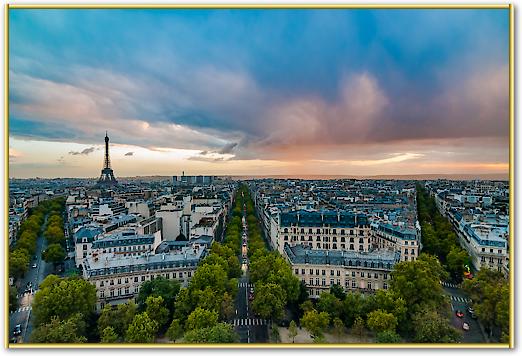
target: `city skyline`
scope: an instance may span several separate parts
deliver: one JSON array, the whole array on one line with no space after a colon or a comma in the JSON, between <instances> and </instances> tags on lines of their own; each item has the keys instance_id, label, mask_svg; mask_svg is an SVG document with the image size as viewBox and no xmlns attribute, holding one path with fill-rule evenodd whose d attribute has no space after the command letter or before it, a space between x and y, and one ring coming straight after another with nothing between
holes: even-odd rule
<instances>
[{"instance_id":1,"label":"city skyline","mask_svg":"<svg viewBox=\"0 0 522 356\"><path fill-rule=\"evenodd\" d=\"M509 140L509 13L507 9L461 10L341 10L45 10L10 9L9 94L9 177L97 177L103 162L103 135L107 129L111 138L111 160L116 176L174 175L184 171L194 174L231 175L347 175L352 176L442 174L508 174Z\"/></svg>"}]
</instances>

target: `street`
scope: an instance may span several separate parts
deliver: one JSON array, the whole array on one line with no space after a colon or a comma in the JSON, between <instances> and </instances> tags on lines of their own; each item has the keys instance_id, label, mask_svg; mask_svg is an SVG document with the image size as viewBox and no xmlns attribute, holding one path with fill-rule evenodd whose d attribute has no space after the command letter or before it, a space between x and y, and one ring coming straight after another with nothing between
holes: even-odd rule
<instances>
[{"instance_id":1,"label":"street","mask_svg":"<svg viewBox=\"0 0 522 356\"><path fill-rule=\"evenodd\" d=\"M20 324L22 329L22 334L15 340L18 342L29 342L29 338L32 331L31 319L32 303L34 295L38 289L38 287L48 274L52 273L53 264L49 264L42 260L41 255L47 244L46 240L42 234L47 221L47 215L44 223L37 241L37 246L35 255L36 259L33 258L30 262L30 266L23 279L17 282L18 286L19 308L14 312L10 313L10 337L13 337L13 332L16 325ZM36 268L32 268L33 264L36 264Z\"/></svg>"},{"instance_id":2,"label":"street","mask_svg":"<svg viewBox=\"0 0 522 356\"><path fill-rule=\"evenodd\" d=\"M251 302L249 299L250 292L253 291L254 285L249 281L248 268L248 227L246 221L246 213L244 210L242 221L243 226L241 255L239 256L243 274L238 281L238 292L235 303L236 313L234 320L231 321L237 333L239 334L241 343L266 343L268 340L268 321L255 316L251 309Z\"/></svg>"},{"instance_id":3,"label":"street","mask_svg":"<svg viewBox=\"0 0 522 356\"><path fill-rule=\"evenodd\" d=\"M452 312L452 317L451 322L456 328L462 331L463 335L462 343L483 343L487 342L485 337L478 323L477 319L472 319L467 309L471 302L461 289L455 286L451 287L443 285L443 289L450 297ZM468 323L469 327L469 331L464 331L462 328L464 322ZM463 319L456 316L457 310L462 311L464 314Z\"/></svg>"}]
</instances>

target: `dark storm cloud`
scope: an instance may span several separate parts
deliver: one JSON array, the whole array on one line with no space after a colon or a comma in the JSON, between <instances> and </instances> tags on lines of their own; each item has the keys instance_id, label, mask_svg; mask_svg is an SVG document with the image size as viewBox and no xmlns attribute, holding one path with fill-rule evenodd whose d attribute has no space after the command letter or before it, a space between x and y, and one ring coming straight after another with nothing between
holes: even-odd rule
<instances>
[{"instance_id":1,"label":"dark storm cloud","mask_svg":"<svg viewBox=\"0 0 522 356\"><path fill-rule=\"evenodd\" d=\"M90 148L86 148L81 151L71 151L67 154L72 155L88 155L93 152L94 152L96 148L94 147L88 147Z\"/></svg>"},{"instance_id":2,"label":"dark storm cloud","mask_svg":"<svg viewBox=\"0 0 522 356\"><path fill-rule=\"evenodd\" d=\"M238 158L278 158L281 150L304 150L311 146L386 143L453 138L508 137L508 10L300 11L113 11L63 11L13 10L11 22L10 74L11 134L17 137L85 143L100 142L104 130L109 129L112 142L155 148L182 148L202 150L195 160L221 160L215 154L234 154ZM69 152L74 155L89 153Z\"/></svg>"}]
</instances>

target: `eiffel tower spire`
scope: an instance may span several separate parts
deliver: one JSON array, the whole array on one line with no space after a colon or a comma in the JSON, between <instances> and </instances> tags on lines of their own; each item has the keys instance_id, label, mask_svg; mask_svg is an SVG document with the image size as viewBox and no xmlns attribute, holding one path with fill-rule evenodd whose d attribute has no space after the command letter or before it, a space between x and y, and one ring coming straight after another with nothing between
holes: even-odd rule
<instances>
[{"instance_id":1,"label":"eiffel tower spire","mask_svg":"<svg viewBox=\"0 0 522 356\"><path fill-rule=\"evenodd\" d=\"M98 186L110 186L118 184L113 171L111 167L110 161L109 150L109 138L106 130L105 143L105 148L104 163L102 171L99 179L97 183Z\"/></svg>"}]
</instances>

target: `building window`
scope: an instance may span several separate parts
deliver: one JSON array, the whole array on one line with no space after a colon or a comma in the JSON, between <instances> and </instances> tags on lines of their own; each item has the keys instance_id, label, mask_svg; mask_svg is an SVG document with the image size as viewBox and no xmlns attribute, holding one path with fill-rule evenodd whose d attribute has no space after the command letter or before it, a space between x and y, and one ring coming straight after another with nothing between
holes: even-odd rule
<instances>
[{"instance_id":1,"label":"building window","mask_svg":"<svg viewBox=\"0 0 522 356\"><path fill-rule=\"evenodd\" d=\"M415 255L415 250L413 249L411 249L411 254L414 255Z\"/></svg>"},{"instance_id":2,"label":"building window","mask_svg":"<svg viewBox=\"0 0 522 356\"><path fill-rule=\"evenodd\" d=\"M337 270L337 276L340 276L340 270Z\"/></svg>"},{"instance_id":3,"label":"building window","mask_svg":"<svg viewBox=\"0 0 522 356\"><path fill-rule=\"evenodd\" d=\"M317 243L317 248L320 249L321 248L321 244L319 243Z\"/></svg>"},{"instance_id":4,"label":"building window","mask_svg":"<svg viewBox=\"0 0 522 356\"><path fill-rule=\"evenodd\" d=\"M335 272L334 270L331 270L330 273L331 276L334 276Z\"/></svg>"},{"instance_id":5,"label":"building window","mask_svg":"<svg viewBox=\"0 0 522 356\"><path fill-rule=\"evenodd\" d=\"M355 289L356 287L356 282L354 279L352 282L352 288Z\"/></svg>"},{"instance_id":6,"label":"building window","mask_svg":"<svg viewBox=\"0 0 522 356\"><path fill-rule=\"evenodd\" d=\"M377 279L378 279L378 274L376 273L374 273L374 278Z\"/></svg>"},{"instance_id":7,"label":"building window","mask_svg":"<svg viewBox=\"0 0 522 356\"><path fill-rule=\"evenodd\" d=\"M304 275L305 273L305 269L301 269L301 274Z\"/></svg>"},{"instance_id":8,"label":"building window","mask_svg":"<svg viewBox=\"0 0 522 356\"><path fill-rule=\"evenodd\" d=\"M100 290L100 298L104 298L105 297L104 294L104 290Z\"/></svg>"},{"instance_id":9,"label":"building window","mask_svg":"<svg viewBox=\"0 0 522 356\"><path fill-rule=\"evenodd\" d=\"M355 277L356 276L356 272L354 271L352 271L352 277Z\"/></svg>"},{"instance_id":10,"label":"building window","mask_svg":"<svg viewBox=\"0 0 522 356\"><path fill-rule=\"evenodd\" d=\"M313 273L313 269L310 269L310 273L309 271L310 275L311 275L315 274Z\"/></svg>"},{"instance_id":11,"label":"building window","mask_svg":"<svg viewBox=\"0 0 522 356\"><path fill-rule=\"evenodd\" d=\"M295 272L295 274L298 275L299 273L299 271L296 267Z\"/></svg>"},{"instance_id":12,"label":"building window","mask_svg":"<svg viewBox=\"0 0 522 356\"><path fill-rule=\"evenodd\" d=\"M326 270L323 269L322 271L322 275L325 276L326 274Z\"/></svg>"},{"instance_id":13,"label":"building window","mask_svg":"<svg viewBox=\"0 0 522 356\"><path fill-rule=\"evenodd\" d=\"M386 282L384 282L383 285L383 289L386 289L384 290L388 289L388 286Z\"/></svg>"},{"instance_id":14,"label":"building window","mask_svg":"<svg viewBox=\"0 0 522 356\"><path fill-rule=\"evenodd\" d=\"M365 277L365 273L363 272L360 273L361 277Z\"/></svg>"},{"instance_id":15,"label":"building window","mask_svg":"<svg viewBox=\"0 0 522 356\"><path fill-rule=\"evenodd\" d=\"M118 284L121 284L121 278L118 278Z\"/></svg>"},{"instance_id":16,"label":"building window","mask_svg":"<svg viewBox=\"0 0 522 356\"><path fill-rule=\"evenodd\" d=\"M333 249L337 249L337 244L335 243L333 243Z\"/></svg>"},{"instance_id":17,"label":"building window","mask_svg":"<svg viewBox=\"0 0 522 356\"><path fill-rule=\"evenodd\" d=\"M134 282L138 282L138 276L137 276L135 277L134 278Z\"/></svg>"},{"instance_id":18,"label":"building window","mask_svg":"<svg viewBox=\"0 0 522 356\"><path fill-rule=\"evenodd\" d=\"M110 281L110 285L114 285L114 281L112 278Z\"/></svg>"},{"instance_id":19,"label":"building window","mask_svg":"<svg viewBox=\"0 0 522 356\"><path fill-rule=\"evenodd\" d=\"M330 286L334 285L335 282L334 279L330 279Z\"/></svg>"},{"instance_id":20,"label":"building window","mask_svg":"<svg viewBox=\"0 0 522 356\"><path fill-rule=\"evenodd\" d=\"M367 287L368 289L372 289L372 285L371 281L368 281L367 283Z\"/></svg>"},{"instance_id":21,"label":"building window","mask_svg":"<svg viewBox=\"0 0 522 356\"><path fill-rule=\"evenodd\" d=\"M326 280L324 279L322 279L322 286L326 286Z\"/></svg>"},{"instance_id":22,"label":"building window","mask_svg":"<svg viewBox=\"0 0 522 356\"><path fill-rule=\"evenodd\" d=\"M387 277L387 274L385 274L387 273L383 274L383 277L386 281Z\"/></svg>"},{"instance_id":23,"label":"building window","mask_svg":"<svg viewBox=\"0 0 522 356\"><path fill-rule=\"evenodd\" d=\"M319 278L316 278L316 285L319 286L320 285Z\"/></svg>"},{"instance_id":24,"label":"building window","mask_svg":"<svg viewBox=\"0 0 522 356\"><path fill-rule=\"evenodd\" d=\"M114 297L114 291L112 288L110 291L110 297Z\"/></svg>"},{"instance_id":25,"label":"building window","mask_svg":"<svg viewBox=\"0 0 522 356\"><path fill-rule=\"evenodd\" d=\"M188 277L191 277L191 271L188 271Z\"/></svg>"},{"instance_id":26,"label":"building window","mask_svg":"<svg viewBox=\"0 0 522 356\"><path fill-rule=\"evenodd\" d=\"M351 243L349 249L352 250L354 250L354 245L352 244Z\"/></svg>"},{"instance_id":27,"label":"building window","mask_svg":"<svg viewBox=\"0 0 522 356\"><path fill-rule=\"evenodd\" d=\"M142 282L145 281L145 276L141 276L141 280Z\"/></svg>"},{"instance_id":28,"label":"building window","mask_svg":"<svg viewBox=\"0 0 522 356\"><path fill-rule=\"evenodd\" d=\"M285 235L284 237L284 241L288 241L288 236Z\"/></svg>"},{"instance_id":29,"label":"building window","mask_svg":"<svg viewBox=\"0 0 522 356\"><path fill-rule=\"evenodd\" d=\"M405 256L405 261L408 261L408 256Z\"/></svg>"},{"instance_id":30,"label":"building window","mask_svg":"<svg viewBox=\"0 0 522 356\"><path fill-rule=\"evenodd\" d=\"M345 234L345 230L343 229L341 229L341 235L344 235ZM344 239L343 237L342 239Z\"/></svg>"},{"instance_id":31,"label":"building window","mask_svg":"<svg viewBox=\"0 0 522 356\"><path fill-rule=\"evenodd\" d=\"M343 237L341 237L341 242L345 242L345 238Z\"/></svg>"}]
</instances>

